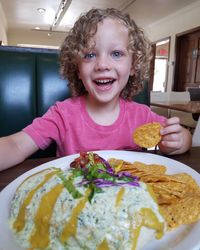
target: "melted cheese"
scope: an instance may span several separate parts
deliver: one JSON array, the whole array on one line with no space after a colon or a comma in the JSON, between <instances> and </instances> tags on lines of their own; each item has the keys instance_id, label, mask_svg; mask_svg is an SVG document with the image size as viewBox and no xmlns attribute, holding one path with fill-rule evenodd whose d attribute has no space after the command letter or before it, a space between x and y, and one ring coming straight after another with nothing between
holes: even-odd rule
<instances>
[{"instance_id":1,"label":"melted cheese","mask_svg":"<svg viewBox=\"0 0 200 250\"><path fill-rule=\"evenodd\" d=\"M158 239L162 236L164 229L164 220L159 212L159 208L152 196L151 190L144 183L140 183L140 187L135 187L129 186L104 188L103 192L95 194L91 203L87 200L90 190L83 187L77 187L80 193L84 194L82 198L78 199L74 199L68 191L63 186L62 182L56 175L55 168L52 171L45 175L41 183L35 186L31 183L32 190L26 195L20 196L21 191L23 194L23 188L29 187L32 179L30 178L21 185L18 195L22 201L13 204L13 208L11 211L11 218L15 218L14 220L13 227L16 232L16 236L21 245L25 248L45 250L63 249L113 250L117 249L134 250L138 249L140 241L140 235L144 228L147 228L149 234L151 234L153 240L153 231ZM142 240L146 242L146 234ZM40 173L37 177L40 178Z\"/></svg>"},{"instance_id":2,"label":"melted cheese","mask_svg":"<svg viewBox=\"0 0 200 250\"><path fill-rule=\"evenodd\" d=\"M35 227L34 232L31 236L30 239L31 247L36 248L45 249L45 247L48 247L49 243L49 229L51 216L54 208L55 203L58 197L63 189L63 186L64 185L60 184L56 186L50 191L43 196L38 209L35 216L34 221Z\"/></svg>"},{"instance_id":3,"label":"melted cheese","mask_svg":"<svg viewBox=\"0 0 200 250\"><path fill-rule=\"evenodd\" d=\"M90 190L87 190L85 197L81 199L79 203L77 205L72 211L71 217L70 218L68 222L67 222L61 235L61 242L63 242L63 243L71 236L76 236L77 228L77 223L78 217L81 212L85 206L86 202L88 202L88 195L90 192Z\"/></svg>"},{"instance_id":4,"label":"melted cheese","mask_svg":"<svg viewBox=\"0 0 200 250\"><path fill-rule=\"evenodd\" d=\"M50 178L58 172L58 170L56 170L46 175L44 180L35 188L29 192L23 203L20 208L18 215L13 225L13 228L18 232L19 232L24 228L25 224L25 212L26 208L30 203L33 197L37 190L43 186ZM25 181L29 181L29 177L28 179Z\"/></svg>"}]
</instances>

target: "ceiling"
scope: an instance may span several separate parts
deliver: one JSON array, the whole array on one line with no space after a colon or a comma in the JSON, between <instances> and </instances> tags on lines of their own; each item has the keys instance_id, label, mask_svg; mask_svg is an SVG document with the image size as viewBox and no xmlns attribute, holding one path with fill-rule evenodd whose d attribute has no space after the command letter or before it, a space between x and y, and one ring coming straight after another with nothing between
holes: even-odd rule
<instances>
[{"instance_id":1,"label":"ceiling","mask_svg":"<svg viewBox=\"0 0 200 250\"><path fill-rule=\"evenodd\" d=\"M104 8L109 7L114 7L130 13L137 23L140 26L144 28L149 25L170 14L199 0L67 0L4 0L0 0L7 24L7 29L17 29L30 30L38 27L42 30L51 30L57 32L61 32L66 31L70 28L81 13L88 10L92 7ZM56 19L56 15L59 16L59 6L64 8L60 20ZM43 13L40 13L36 10L39 8L44 8L47 10ZM57 21L56 25L52 25L56 22Z\"/></svg>"}]
</instances>

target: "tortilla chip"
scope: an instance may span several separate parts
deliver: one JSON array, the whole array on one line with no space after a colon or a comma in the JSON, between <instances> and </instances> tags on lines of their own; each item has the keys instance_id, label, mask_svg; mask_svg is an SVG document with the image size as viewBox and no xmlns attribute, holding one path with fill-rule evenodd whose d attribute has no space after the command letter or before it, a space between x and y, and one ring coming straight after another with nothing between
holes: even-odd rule
<instances>
[{"instance_id":1,"label":"tortilla chip","mask_svg":"<svg viewBox=\"0 0 200 250\"><path fill-rule=\"evenodd\" d=\"M185 173L179 173L170 175L166 173L166 167L162 165L156 164L147 164L137 161L133 163L129 163L121 160L116 161L112 160L111 163L115 163L115 170L118 172L122 172L127 171L133 175L138 177L140 181L144 182L149 185L151 189L163 215L167 223L168 230L175 228L183 224L190 224L195 222L200 219L200 187L196 182L189 174Z\"/></svg>"},{"instance_id":2,"label":"tortilla chip","mask_svg":"<svg viewBox=\"0 0 200 250\"><path fill-rule=\"evenodd\" d=\"M183 224L190 224L195 222L200 219L200 195L198 196L188 196L173 204L168 205L164 205L160 207L161 211L167 222L168 228L169 230L177 227Z\"/></svg>"},{"instance_id":3,"label":"tortilla chip","mask_svg":"<svg viewBox=\"0 0 200 250\"><path fill-rule=\"evenodd\" d=\"M161 138L160 131L161 127L160 123L154 122L152 123L148 123L141 126L135 129L133 136L134 142L141 147L146 148L150 148L155 146L160 142Z\"/></svg>"}]
</instances>

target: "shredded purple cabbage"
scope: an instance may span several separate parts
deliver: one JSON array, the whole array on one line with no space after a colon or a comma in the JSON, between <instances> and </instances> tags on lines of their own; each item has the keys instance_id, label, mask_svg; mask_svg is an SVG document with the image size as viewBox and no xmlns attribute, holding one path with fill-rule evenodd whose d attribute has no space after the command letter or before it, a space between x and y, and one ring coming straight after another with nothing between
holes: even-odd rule
<instances>
[{"instance_id":1,"label":"shredded purple cabbage","mask_svg":"<svg viewBox=\"0 0 200 250\"><path fill-rule=\"evenodd\" d=\"M123 172L115 173L113 169L107 161L101 157L96 154L93 154L93 158L94 162L92 160L92 164L88 167L88 158L89 160L88 154L85 154L84 157L87 157L87 161L85 161L86 164L81 164L81 168L83 171L83 180L77 185L86 185L93 184L98 188L108 187L113 186L122 186L126 185L135 186L133 187L139 186L138 180L139 180L137 176L133 176L128 172ZM99 162L103 164L104 169L97 169L97 173L96 176L92 175L91 171L92 167L97 167L96 163L98 163L99 161L95 162L96 158L97 159L101 161ZM106 178L101 178L101 174L105 174L104 177ZM74 166L74 164L71 165ZM113 179L111 180L108 179ZM84 158L83 161L84 162Z\"/></svg>"}]
</instances>

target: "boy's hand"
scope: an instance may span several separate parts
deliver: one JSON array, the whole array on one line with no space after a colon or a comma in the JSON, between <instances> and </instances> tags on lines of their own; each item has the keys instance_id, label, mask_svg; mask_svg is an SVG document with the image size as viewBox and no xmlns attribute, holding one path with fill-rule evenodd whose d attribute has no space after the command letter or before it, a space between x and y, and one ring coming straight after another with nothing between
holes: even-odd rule
<instances>
[{"instance_id":1,"label":"boy's hand","mask_svg":"<svg viewBox=\"0 0 200 250\"><path fill-rule=\"evenodd\" d=\"M162 139L160 143L159 142L159 147L162 152L168 154L178 154L182 153L186 151L191 147L191 143L192 141L190 132L186 129L181 126L180 123L180 119L177 117L173 117L166 120L165 123L160 131L161 136L162 134Z\"/></svg>"}]
</instances>

